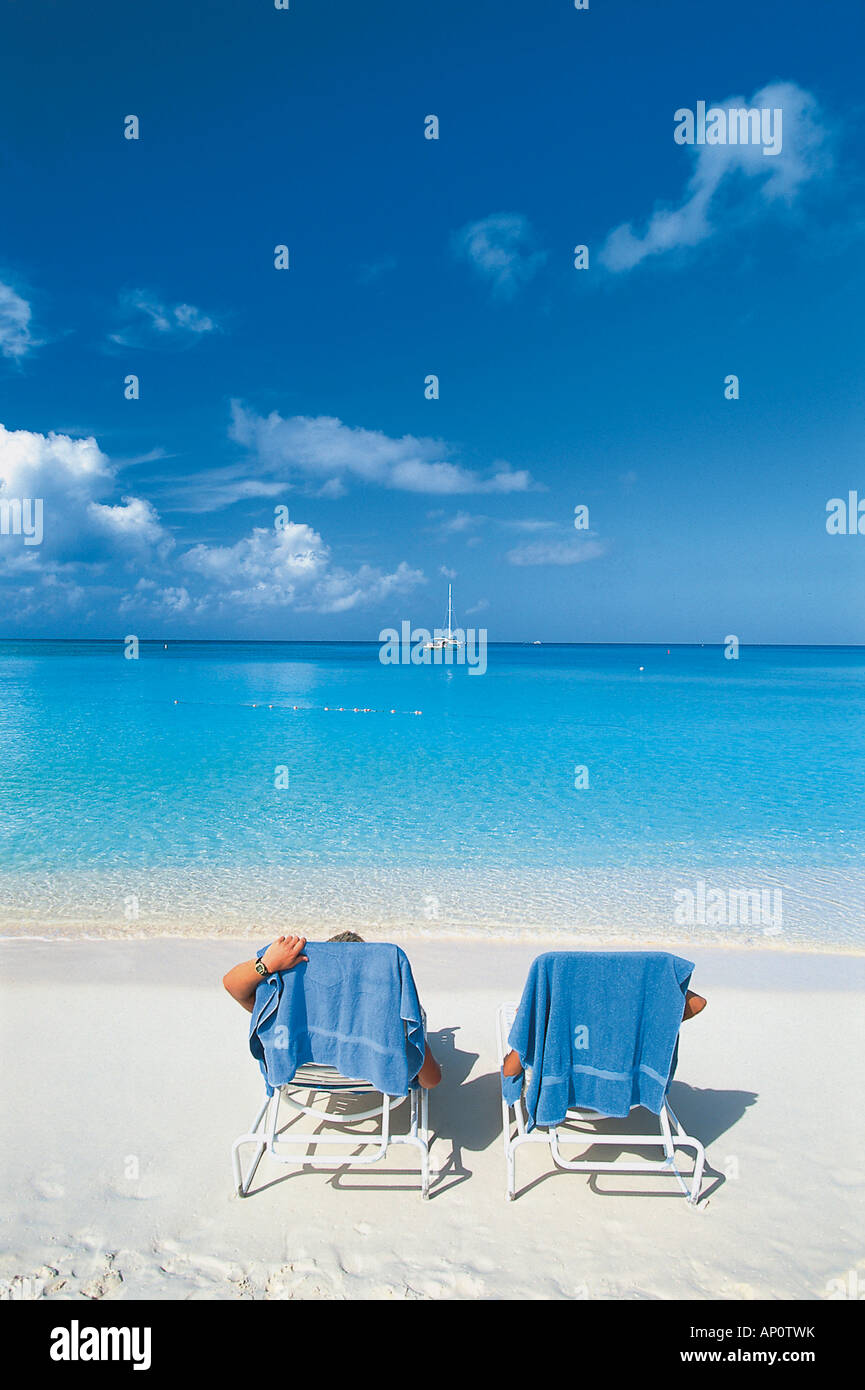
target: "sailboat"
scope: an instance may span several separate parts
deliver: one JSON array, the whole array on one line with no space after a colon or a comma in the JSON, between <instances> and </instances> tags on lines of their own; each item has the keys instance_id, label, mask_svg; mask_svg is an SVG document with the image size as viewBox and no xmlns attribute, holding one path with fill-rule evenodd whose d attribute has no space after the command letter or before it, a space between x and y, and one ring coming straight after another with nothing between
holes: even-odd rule
<instances>
[{"instance_id":1,"label":"sailboat","mask_svg":"<svg viewBox=\"0 0 865 1390\"><path fill-rule=\"evenodd\" d=\"M440 650L455 649L465 646L462 638L454 628L453 621L452 586L449 582L448 591L448 608L446 626L442 632L438 630L430 642L424 644L424 650Z\"/></svg>"}]
</instances>

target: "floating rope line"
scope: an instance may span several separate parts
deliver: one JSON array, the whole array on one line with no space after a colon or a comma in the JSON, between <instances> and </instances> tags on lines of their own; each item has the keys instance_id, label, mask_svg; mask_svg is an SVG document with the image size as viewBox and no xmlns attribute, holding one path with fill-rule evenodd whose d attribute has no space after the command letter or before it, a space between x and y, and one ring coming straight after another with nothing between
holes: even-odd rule
<instances>
[{"instance_id":1,"label":"floating rope line","mask_svg":"<svg viewBox=\"0 0 865 1390\"><path fill-rule=\"evenodd\" d=\"M321 706L278 705L273 703L255 702L237 702L236 707L256 709L281 710L289 710L300 713L327 712L365 713L418 716L422 715L423 711L419 710L376 709L371 707ZM178 699L173 699L173 705L177 706L182 704L197 705L208 702L185 701Z\"/></svg>"}]
</instances>

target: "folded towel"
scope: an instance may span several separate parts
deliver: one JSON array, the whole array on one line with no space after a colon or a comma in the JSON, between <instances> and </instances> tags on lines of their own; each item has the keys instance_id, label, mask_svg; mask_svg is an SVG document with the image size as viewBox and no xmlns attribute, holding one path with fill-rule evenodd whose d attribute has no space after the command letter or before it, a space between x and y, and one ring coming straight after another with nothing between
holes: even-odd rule
<instances>
[{"instance_id":1,"label":"folded towel","mask_svg":"<svg viewBox=\"0 0 865 1390\"><path fill-rule=\"evenodd\" d=\"M420 1004L408 959L398 946L382 943L306 943L305 953L310 959L288 971L270 974L257 987L248 1044L264 1075L268 1092L291 1081L299 1067L309 1062L333 1066L346 1077L366 1080L384 1094L402 1097L414 1082L424 1058L425 1042Z\"/></svg>"},{"instance_id":2,"label":"folded towel","mask_svg":"<svg viewBox=\"0 0 865 1390\"><path fill-rule=\"evenodd\" d=\"M662 952L550 952L534 960L508 1041L529 1073L525 1097L529 1129L563 1123L568 1108L587 1108L605 1116L625 1117L636 1104L659 1114L675 1069L678 1033L693 963ZM502 1077L504 1098L512 1103L513 1085Z\"/></svg>"}]
</instances>

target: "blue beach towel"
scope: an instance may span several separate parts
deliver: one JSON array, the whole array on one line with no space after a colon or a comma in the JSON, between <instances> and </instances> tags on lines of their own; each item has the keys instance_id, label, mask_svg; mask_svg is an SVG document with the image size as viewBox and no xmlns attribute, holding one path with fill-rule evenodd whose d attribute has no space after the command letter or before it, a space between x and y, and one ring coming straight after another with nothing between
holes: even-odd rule
<instances>
[{"instance_id":1,"label":"blue beach towel","mask_svg":"<svg viewBox=\"0 0 865 1390\"><path fill-rule=\"evenodd\" d=\"M424 1058L425 1044L420 1004L408 959L398 946L382 943L307 943L304 949L310 960L287 971L273 973L258 984L250 1027L249 1046L264 1075L268 1093L292 1080L298 1068L310 1061L335 1067L346 1077L366 1080L384 1094L402 1097L414 1082Z\"/></svg>"},{"instance_id":2,"label":"blue beach towel","mask_svg":"<svg viewBox=\"0 0 865 1390\"><path fill-rule=\"evenodd\" d=\"M624 1117L638 1104L659 1115L675 1068L678 1034L693 963L663 952L550 952L534 960L508 1041L530 1073L525 1098L529 1128L562 1124L569 1107L586 1108L605 1116ZM523 1077L502 1078L503 1096L512 1105L520 1093Z\"/></svg>"}]
</instances>

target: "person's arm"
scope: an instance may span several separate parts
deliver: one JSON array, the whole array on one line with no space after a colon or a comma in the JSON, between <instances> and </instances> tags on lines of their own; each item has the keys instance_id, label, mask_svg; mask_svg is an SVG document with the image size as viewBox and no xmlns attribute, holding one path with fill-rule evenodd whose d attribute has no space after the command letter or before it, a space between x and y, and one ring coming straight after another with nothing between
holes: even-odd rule
<instances>
[{"instance_id":1,"label":"person's arm","mask_svg":"<svg viewBox=\"0 0 865 1390\"><path fill-rule=\"evenodd\" d=\"M523 1069L518 1053L513 1049L507 1054L502 1067L502 1072L505 1077L511 1077L519 1075Z\"/></svg>"},{"instance_id":2,"label":"person's arm","mask_svg":"<svg viewBox=\"0 0 865 1390\"><path fill-rule=\"evenodd\" d=\"M237 965L224 976L223 984L228 993L248 1012L253 1012L256 990L263 977L255 969L256 963L255 959ZM269 972L290 970L299 963L307 961L308 957L302 954L307 939L295 936L280 936L268 946L261 958Z\"/></svg>"}]
</instances>

